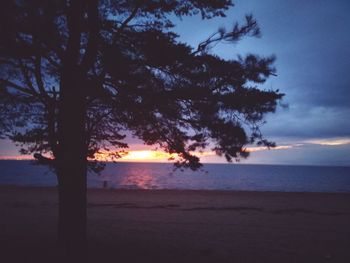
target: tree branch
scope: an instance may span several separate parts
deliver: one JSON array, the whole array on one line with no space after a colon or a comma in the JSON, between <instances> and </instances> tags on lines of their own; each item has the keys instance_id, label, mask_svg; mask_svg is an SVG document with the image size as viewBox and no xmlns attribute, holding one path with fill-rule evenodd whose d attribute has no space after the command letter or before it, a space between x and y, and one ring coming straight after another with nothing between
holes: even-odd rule
<instances>
[{"instance_id":1,"label":"tree branch","mask_svg":"<svg viewBox=\"0 0 350 263\"><path fill-rule=\"evenodd\" d=\"M45 89L42 77L41 64L41 56L39 55L37 55L35 59L34 66L35 66L34 70L35 80L36 78L36 83L38 87L40 94L44 99L50 100L51 98L47 93Z\"/></svg>"},{"instance_id":2,"label":"tree branch","mask_svg":"<svg viewBox=\"0 0 350 263\"><path fill-rule=\"evenodd\" d=\"M199 43L198 47L197 48L193 53L192 51L192 55L195 55L202 52L206 52L204 51L209 48L210 44L216 43L214 44L216 44L222 41L228 41L235 42L239 40L244 36L247 35L256 36L260 36L260 30L256 20L254 19L252 15L246 15L245 18L246 22L243 26L239 26L236 22L231 32L227 33L225 29L226 28L219 28L217 32L214 33L205 40ZM220 36L215 36L218 35Z\"/></svg>"}]
</instances>

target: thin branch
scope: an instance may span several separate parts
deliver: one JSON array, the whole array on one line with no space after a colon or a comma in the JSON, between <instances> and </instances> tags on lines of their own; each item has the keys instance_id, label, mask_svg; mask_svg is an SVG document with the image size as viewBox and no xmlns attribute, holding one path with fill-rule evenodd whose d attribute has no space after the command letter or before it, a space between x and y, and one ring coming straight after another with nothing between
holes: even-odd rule
<instances>
[{"instance_id":1,"label":"thin branch","mask_svg":"<svg viewBox=\"0 0 350 263\"><path fill-rule=\"evenodd\" d=\"M25 81L27 86L34 92L32 93L37 93L35 94L39 95L38 93L32 84L32 82L29 75L28 69L25 65L22 60L19 60L19 64L21 72Z\"/></svg>"},{"instance_id":2,"label":"thin branch","mask_svg":"<svg viewBox=\"0 0 350 263\"><path fill-rule=\"evenodd\" d=\"M38 97L38 94L33 92L32 90L28 89L25 88L15 83L5 79L0 79L0 86L5 85L10 87L16 89L16 90L26 94L32 95L36 97Z\"/></svg>"},{"instance_id":3,"label":"thin branch","mask_svg":"<svg viewBox=\"0 0 350 263\"><path fill-rule=\"evenodd\" d=\"M118 28L116 33L119 34L128 24L136 15L139 9L138 5L131 13L122 23L120 27Z\"/></svg>"}]
</instances>

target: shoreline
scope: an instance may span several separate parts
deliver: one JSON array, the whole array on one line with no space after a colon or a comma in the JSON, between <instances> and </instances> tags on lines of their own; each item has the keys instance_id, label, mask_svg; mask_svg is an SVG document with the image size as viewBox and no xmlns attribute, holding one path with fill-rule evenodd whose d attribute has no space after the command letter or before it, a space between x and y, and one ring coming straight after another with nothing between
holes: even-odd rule
<instances>
[{"instance_id":1,"label":"shoreline","mask_svg":"<svg viewBox=\"0 0 350 263\"><path fill-rule=\"evenodd\" d=\"M142 262L218 262L222 263L241 262L350 262L350 252L348 248L350 241L350 194L346 193L256 192L211 190L180 190L88 189L88 214L89 262L113 262L117 261L125 263ZM55 248L57 216L58 216L56 187L40 187L0 186L0 224L1 228L0 247L4 250L0 256L11 258L5 262L26 262L30 259L39 262L59 262Z\"/></svg>"},{"instance_id":2,"label":"shoreline","mask_svg":"<svg viewBox=\"0 0 350 263\"><path fill-rule=\"evenodd\" d=\"M298 164L291 163L293 164L283 163L247 163L241 162L237 163L217 162L202 162L203 166L208 165L236 165L241 166L239 165L247 166L245 165L262 166L290 166L295 167L293 166L310 167L331 167L350 168L350 164L325 164L321 163L309 164L296 163ZM173 163L167 161L163 162L151 161L122 161L120 160L115 162L111 161L100 161L103 163L111 164L115 163L130 164L140 163L141 164L160 164L173 165ZM0 155L0 162L3 161L33 161L37 160L33 157L32 159L25 159L7 158L3 158L2 160Z\"/></svg>"},{"instance_id":3,"label":"shoreline","mask_svg":"<svg viewBox=\"0 0 350 263\"><path fill-rule=\"evenodd\" d=\"M129 188L114 188L92 187L88 187L87 190L88 192L101 191L130 191L160 192L164 191L165 192L202 192L215 193L213 192L222 193L254 193L258 194L262 193L291 194L320 194L343 195L349 195L350 197L350 192L344 191L333 192L311 191L284 191L264 190L260 191L256 190L245 190L223 189L207 189L173 188L154 188L150 189L136 188L131 187ZM17 189L15 188L24 189L26 188L31 189L40 189L53 190L57 189L57 186L40 186L26 185L4 184L0 184L0 191L3 189L12 189L10 188Z\"/></svg>"}]
</instances>

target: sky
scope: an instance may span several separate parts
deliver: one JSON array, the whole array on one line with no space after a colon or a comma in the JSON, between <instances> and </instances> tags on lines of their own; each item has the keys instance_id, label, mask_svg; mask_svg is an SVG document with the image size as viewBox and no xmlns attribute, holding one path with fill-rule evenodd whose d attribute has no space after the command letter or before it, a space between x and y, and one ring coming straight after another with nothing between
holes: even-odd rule
<instances>
[{"instance_id":1,"label":"sky","mask_svg":"<svg viewBox=\"0 0 350 263\"><path fill-rule=\"evenodd\" d=\"M179 40L195 47L212 33L222 26L228 29L237 21L243 21L244 15L252 13L258 22L263 35L259 38L246 38L235 44L219 44L211 52L227 59L236 59L238 54L242 55L250 53L258 54L262 56L276 55L277 76L269 79L261 88L266 89L277 89L286 94L283 103L288 104L287 108L279 107L276 113L266 116L267 123L262 129L263 134L269 139L276 142L278 146L275 150L269 150L258 148L251 148L251 155L244 163L322 165L335 165L350 166L350 48L350 1L346 0L283 0L236 0L234 7L228 10L226 17L203 21L200 17L187 17L176 22L175 30L179 35ZM165 161L167 156L143 145L141 141L128 138L131 154L123 161ZM0 144L0 158L18 157L18 151L10 142L2 140ZM209 151L200 156L203 162L226 162Z\"/></svg>"}]
</instances>

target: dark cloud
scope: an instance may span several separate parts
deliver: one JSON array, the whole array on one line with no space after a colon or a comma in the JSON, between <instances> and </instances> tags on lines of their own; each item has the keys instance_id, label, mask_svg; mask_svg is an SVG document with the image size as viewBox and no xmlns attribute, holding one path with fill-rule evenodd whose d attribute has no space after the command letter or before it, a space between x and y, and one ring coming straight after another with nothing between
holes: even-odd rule
<instances>
[{"instance_id":1,"label":"dark cloud","mask_svg":"<svg viewBox=\"0 0 350 263\"><path fill-rule=\"evenodd\" d=\"M268 116L266 125L262 129L264 134L268 137L288 137L301 139L318 138L350 137L350 123L347 118L350 114L350 108L313 107L293 105L288 110L280 110L274 115Z\"/></svg>"}]
</instances>

